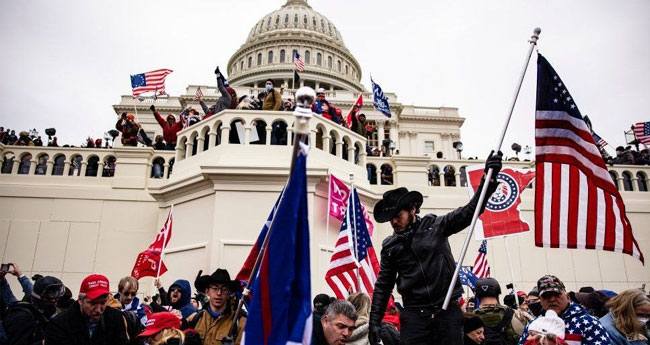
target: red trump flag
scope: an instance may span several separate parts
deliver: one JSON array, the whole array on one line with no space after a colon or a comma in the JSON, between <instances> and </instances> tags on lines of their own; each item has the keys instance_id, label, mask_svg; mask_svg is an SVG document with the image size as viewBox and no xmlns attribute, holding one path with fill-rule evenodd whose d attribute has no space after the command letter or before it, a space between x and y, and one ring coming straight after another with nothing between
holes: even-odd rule
<instances>
[{"instance_id":1,"label":"red trump flag","mask_svg":"<svg viewBox=\"0 0 650 345\"><path fill-rule=\"evenodd\" d=\"M330 174L329 185L329 215L341 221L344 219L350 190L345 183L334 176L335 175ZM365 207L361 204L361 208L368 232L372 237L374 226Z\"/></svg>"},{"instance_id":2,"label":"red trump flag","mask_svg":"<svg viewBox=\"0 0 650 345\"><path fill-rule=\"evenodd\" d=\"M134 265L131 276L137 279L147 276L156 277L165 273L167 269L162 260L163 252L171 238L172 233L173 213L173 205L171 206L167 219L163 226L157 234L153 243L144 251L139 254Z\"/></svg>"},{"instance_id":3,"label":"red trump flag","mask_svg":"<svg viewBox=\"0 0 650 345\"><path fill-rule=\"evenodd\" d=\"M503 168L496 178L500 185L487 202L485 211L479 218L476 224L475 239L480 240L520 233L530 231L529 224L522 220L520 216L519 207L521 200L521 194L536 175L533 170L527 170L508 168ZM480 165L477 165L466 168L467 178L469 182L468 186L471 198L476 192L484 172L484 167Z\"/></svg>"}]
</instances>

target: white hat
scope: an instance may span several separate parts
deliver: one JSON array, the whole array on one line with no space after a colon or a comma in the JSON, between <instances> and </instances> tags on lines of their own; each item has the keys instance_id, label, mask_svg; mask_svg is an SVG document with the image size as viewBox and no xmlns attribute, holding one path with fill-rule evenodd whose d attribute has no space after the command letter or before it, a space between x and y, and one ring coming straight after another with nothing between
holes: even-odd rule
<instances>
[{"instance_id":1,"label":"white hat","mask_svg":"<svg viewBox=\"0 0 650 345\"><path fill-rule=\"evenodd\" d=\"M323 88L318 88L316 91L317 94L324 93L325 93L325 89Z\"/></svg>"},{"instance_id":2,"label":"white hat","mask_svg":"<svg viewBox=\"0 0 650 345\"><path fill-rule=\"evenodd\" d=\"M544 335L549 334L553 334L560 338L564 339L565 335L565 324L563 320L557 316L554 310L548 310L545 316L539 317L531 322L529 327L529 331L535 331L540 333Z\"/></svg>"}]
</instances>

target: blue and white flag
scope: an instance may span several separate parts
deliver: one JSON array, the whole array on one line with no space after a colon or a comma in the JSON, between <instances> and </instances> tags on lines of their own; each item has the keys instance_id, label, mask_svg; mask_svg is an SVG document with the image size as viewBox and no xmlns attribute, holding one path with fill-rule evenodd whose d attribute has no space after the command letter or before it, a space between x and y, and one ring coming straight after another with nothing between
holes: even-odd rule
<instances>
[{"instance_id":1,"label":"blue and white flag","mask_svg":"<svg viewBox=\"0 0 650 345\"><path fill-rule=\"evenodd\" d=\"M260 344L271 345L302 344L307 345L311 343L312 331L310 260L306 167L307 150L301 149L295 161L295 165L276 212L270 231L267 247L263 254L259 272L252 281L253 292L243 337L242 344Z\"/></svg>"},{"instance_id":2,"label":"blue and white flag","mask_svg":"<svg viewBox=\"0 0 650 345\"><path fill-rule=\"evenodd\" d=\"M478 279L470 269L466 266L462 266L459 272L459 276L461 284L467 286L471 289L473 290L475 289L475 285Z\"/></svg>"},{"instance_id":3,"label":"blue and white flag","mask_svg":"<svg viewBox=\"0 0 650 345\"><path fill-rule=\"evenodd\" d=\"M373 103L375 108L388 117L391 117L390 107L387 98L384 94L380 86L374 82L371 77L371 81L373 90Z\"/></svg>"}]
</instances>

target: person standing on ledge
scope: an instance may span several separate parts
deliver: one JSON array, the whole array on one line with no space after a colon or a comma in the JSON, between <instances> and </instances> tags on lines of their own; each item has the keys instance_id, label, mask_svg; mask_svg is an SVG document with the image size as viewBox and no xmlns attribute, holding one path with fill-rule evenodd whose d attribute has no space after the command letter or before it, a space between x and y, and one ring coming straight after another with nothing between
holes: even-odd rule
<instances>
[{"instance_id":1,"label":"person standing on ledge","mask_svg":"<svg viewBox=\"0 0 650 345\"><path fill-rule=\"evenodd\" d=\"M480 193L476 193L469 203L443 216L428 214L421 218L418 214L424 198L421 193L403 187L385 192L383 198L374 206L374 218L379 223L390 222L395 232L385 239L382 244L380 270L375 284L371 307L369 339L371 345L379 345L379 332L381 323L389 297L396 283L405 307L401 317L400 344L463 345L463 315L457 301L464 292L458 279L452 295L452 302L445 311L441 309L456 266L451 250L448 237L459 232L469 226L478 203ZM489 198L499 185L496 178L502 166L502 152L492 152L486 161L485 172L492 167L493 173L488 188L484 204L479 206L482 213ZM484 186L484 176L478 190Z\"/></svg>"}]
</instances>

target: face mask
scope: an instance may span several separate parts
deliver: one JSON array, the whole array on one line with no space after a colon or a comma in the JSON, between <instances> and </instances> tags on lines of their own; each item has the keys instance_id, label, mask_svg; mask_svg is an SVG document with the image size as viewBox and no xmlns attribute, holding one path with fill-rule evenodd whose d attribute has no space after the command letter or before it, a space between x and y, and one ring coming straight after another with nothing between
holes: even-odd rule
<instances>
[{"instance_id":1,"label":"face mask","mask_svg":"<svg viewBox=\"0 0 650 345\"><path fill-rule=\"evenodd\" d=\"M56 305L53 303L41 301L41 303L39 303L39 307L41 310L46 319L50 319L56 312Z\"/></svg>"},{"instance_id":2,"label":"face mask","mask_svg":"<svg viewBox=\"0 0 650 345\"><path fill-rule=\"evenodd\" d=\"M537 303L529 303L528 306L531 313L536 317L541 315L543 310L542 306L540 302L535 302Z\"/></svg>"},{"instance_id":3,"label":"face mask","mask_svg":"<svg viewBox=\"0 0 650 345\"><path fill-rule=\"evenodd\" d=\"M642 317L638 317L638 321L643 325L647 324L650 319L648 318Z\"/></svg>"},{"instance_id":4,"label":"face mask","mask_svg":"<svg viewBox=\"0 0 650 345\"><path fill-rule=\"evenodd\" d=\"M247 102L251 103L253 101L250 97L246 97L245 100Z\"/></svg>"},{"instance_id":5,"label":"face mask","mask_svg":"<svg viewBox=\"0 0 650 345\"><path fill-rule=\"evenodd\" d=\"M266 90L269 91L273 89L273 86L271 85L266 85Z\"/></svg>"}]
</instances>

